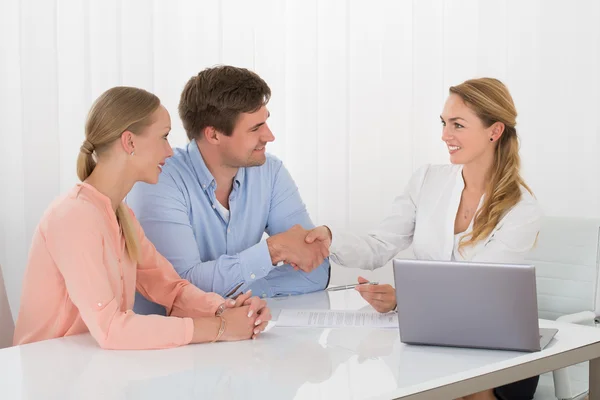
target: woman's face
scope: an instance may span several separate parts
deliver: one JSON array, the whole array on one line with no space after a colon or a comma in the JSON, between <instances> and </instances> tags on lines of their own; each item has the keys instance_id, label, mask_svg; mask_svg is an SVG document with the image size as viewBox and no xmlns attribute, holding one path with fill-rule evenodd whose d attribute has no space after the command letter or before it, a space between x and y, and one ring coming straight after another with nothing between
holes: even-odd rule
<instances>
[{"instance_id":1,"label":"woman's face","mask_svg":"<svg viewBox=\"0 0 600 400\"><path fill-rule=\"evenodd\" d=\"M500 136L503 126L500 122L493 124L489 127L485 127L483 122L469 106L463 101L461 97L455 94L450 94L446 102L442 113L440 117L443 126L442 135L442 139L447 145L450 156L450 160L452 164L468 164L486 157L493 156L495 145ZM502 125L502 129L498 129L498 124Z\"/></svg>"},{"instance_id":2,"label":"woman's face","mask_svg":"<svg viewBox=\"0 0 600 400\"><path fill-rule=\"evenodd\" d=\"M131 162L136 174L137 180L152 184L157 183L164 164L166 159L173 155L173 151L168 141L167 137L171 129L171 122L169 114L165 107L161 105L151 116L152 123L143 130L140 134L131 136L134 146L134 156L130 157Z\"/></svg>"}]
</instances>

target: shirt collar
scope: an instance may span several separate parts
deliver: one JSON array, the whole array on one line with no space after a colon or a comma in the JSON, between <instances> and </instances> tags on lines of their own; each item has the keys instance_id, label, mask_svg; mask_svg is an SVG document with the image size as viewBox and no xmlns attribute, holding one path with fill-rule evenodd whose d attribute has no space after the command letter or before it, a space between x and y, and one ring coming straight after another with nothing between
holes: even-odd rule
<instances>
[{"instance_id":1,"label":"shirt collar","mask_svg":"<svg viewBox=\"0 0 600 400\"><path fill-rule=\"evenodd\" d=\"M72 197L78 197L80 192L99 208L104 209L104 211L110 214L114 214L112 207L112 203L109 197L105 195L99 191L93 186L85 182L77 183L74 191Z\"/></svg>"},{"instance_id":2,"label":"shirt collar","mask_svg":"<svg viewBox=\"0 0 600 400\"><path fill-rule=\"evenodd\" d=\"M457 169L456 178L456 182L457 190L458 188L461 192L462 195L462 191L465 187L465 185L463 176L462 172L463 170L463 166L461 163Z\"/></svg>"},{"instance_id":3,"label":"shirt collar","mask_svg":"<svg viewBox=\"0 0 600 400\"><path fill-rule=\"evenodd\" d=\"M238 187L241 186L241 185L244 180L245 176L245 172L246 168L239 168L237 173L234 179L234 186L237 185Z\"/></svg>"},{"instance_id":4,"label":"shirt collar","mask_svg":"<svg viewBox=\"0 0 600 400\"><path fill-rule=\"evenodd\" d=\"M214 182L214 178L206 165L198 147L196 140L191 140L187 147L187 150L191 160L192 166L194 170L199 182L203 189L207 188Z\"/></svg>"},{"instance_id":5,"label":"shirt collar","mask_svg":"<svg viewBox=\"0 0 600 400\"><path fill-rule=\"evenodd\" d=\"M194 170L198 180L203 189L206 189L212 185L215 181L213 176L206 165L206 164L198 147L196 140L192 140L187 146L187 150ZM240 186L244 180L245 174L245 168L239 168L239 169L234 179L234 185Z\"/></svg>"}]
</instances>

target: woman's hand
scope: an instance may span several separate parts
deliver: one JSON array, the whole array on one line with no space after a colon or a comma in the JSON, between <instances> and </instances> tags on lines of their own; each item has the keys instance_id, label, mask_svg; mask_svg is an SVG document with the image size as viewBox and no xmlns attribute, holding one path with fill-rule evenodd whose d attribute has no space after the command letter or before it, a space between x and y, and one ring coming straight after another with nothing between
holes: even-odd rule
<instances>
[{"instance_id":1,"label":"woman's hand","mask_svg":"<svg viewBox=\"0 0 600 400\"><path fill-rule=\"evenodd\" d=\"M309 244L313 243L316 241L321 241L325 245L327 249L331 246L332 239L332 235L331 231L327 226L323 225L324 226L319 226L309 231L304 241Z\"/></svg>"},{"instance_id":2,"label":"woman's hand","mask_svg":"<svg viewBox=\"0 0 600 400\"><path fill-rule=\"evenodd\" d=\"M257 297L251 297L251 292L250 290L240 295L234 300L229 300L225 302L225 310L221 315L227 319L227 315L232 315L231 311L240 308L247 309L247 318L251 319L254 325L251 337L255 339L257 335L263 332L271 319L271 314L265 300L263 300ZM227 326L225 330L227 332Z\"/></svg>"},{"instance_id":3,"label":"woman's hand","mask_svg":"<svg viewBox=\"0 0 600 400\"><path fill-rule=\"evenodd\" d=\"M395 290L391 285L387 284L382 285L378 284L376 285L363 285L355 287L355 288L368 303L376 310L381 313L385 313L393 310L396 306L396 297ZM362 277L358 277L358 283L366 283L369 281Z\"/></svg>"},{"instance_id":4,"label":"woman's hand","mask_svg":"<svg viewBox=\"0 0 600 400\"><path fill-rule=\"evenodd\" d=\"M250 339L254 334L256 327L255 323L256 321L256 316L248 317L250 306L242 306L235 308L228 309L220 315L225 321L225 328L223 333L219 339L219 341L234 341Z\"/></svg>"},{"instance_id":5,"label":"woman's hand","mask_svg":"<svg viewBox=\"0 0 600 400\"><path fill-rule=\"evenodd\" d=\"M254 334L251 338L254 339L262 332L263 332L271 319L271 315L270 310L267 305L266 301L255 296L248 299L244 301L244 305L249 306L249 313L256 316Z\"/></svg>"}]
</instances>

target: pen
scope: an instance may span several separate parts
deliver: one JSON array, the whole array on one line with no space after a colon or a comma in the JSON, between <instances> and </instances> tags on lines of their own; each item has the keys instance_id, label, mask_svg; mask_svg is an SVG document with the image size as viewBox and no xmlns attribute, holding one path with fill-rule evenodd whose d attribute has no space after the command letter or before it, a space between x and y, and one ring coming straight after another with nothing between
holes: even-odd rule
<instances>
[{"instance_id":1,"label":"pen","mask_svg":"<svg viewBox=\"0 0 600 400\"><path fill-rule=\"evenodd\" d=\"M338 291L345 290L357 287L357 286L368 285L376 285L379 283L377 282L364 282L366 283L361 283L346 285L330 287L324 290L329 291Z\"/></svg>"}]
</instances>

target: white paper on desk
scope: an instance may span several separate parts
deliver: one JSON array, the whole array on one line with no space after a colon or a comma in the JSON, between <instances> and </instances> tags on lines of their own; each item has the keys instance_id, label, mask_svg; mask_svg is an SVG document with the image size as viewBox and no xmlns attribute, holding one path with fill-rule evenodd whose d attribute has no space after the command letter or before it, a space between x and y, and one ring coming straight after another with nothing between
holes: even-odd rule
<instances>
[{"instance_id":1,"label":"white paper on desk","mask_svg":"<svg viewBox=\"0 0 600 400\"><path fill-rule=\"evenodd\" d=\"M397 313L394 312L383 314L373 311L324 310L305 310L283 309L280 313L276 325L282 327L307 327L330 328L364 327L367 328L398 328Z\"/></svg>"}]
</instances>

